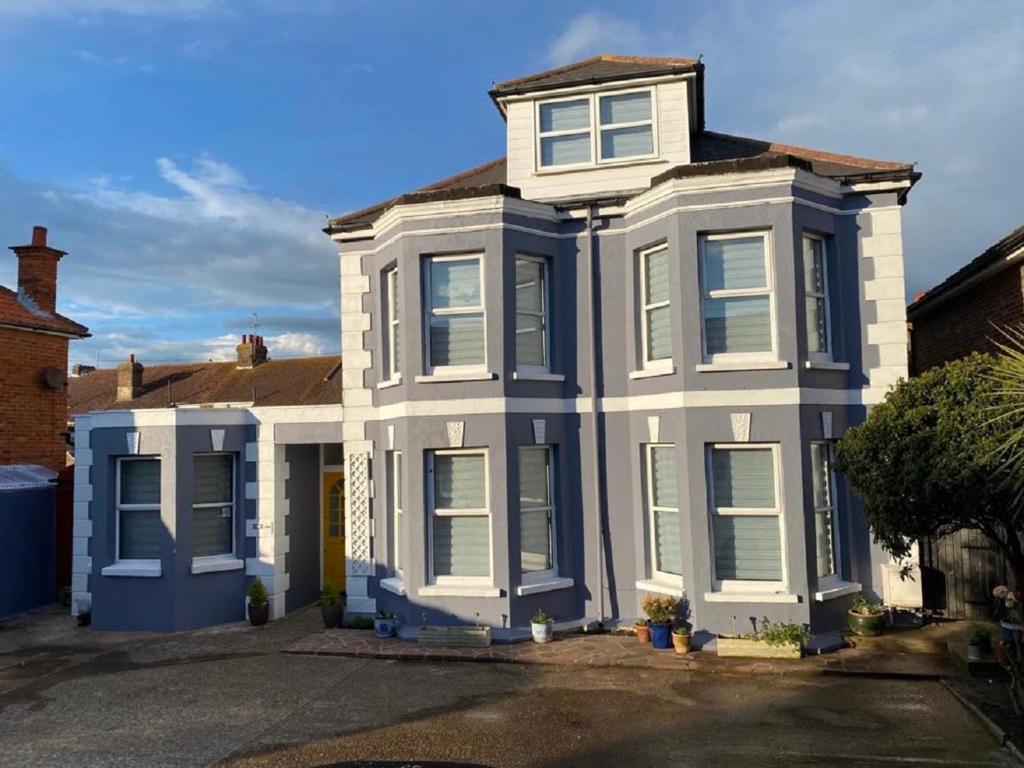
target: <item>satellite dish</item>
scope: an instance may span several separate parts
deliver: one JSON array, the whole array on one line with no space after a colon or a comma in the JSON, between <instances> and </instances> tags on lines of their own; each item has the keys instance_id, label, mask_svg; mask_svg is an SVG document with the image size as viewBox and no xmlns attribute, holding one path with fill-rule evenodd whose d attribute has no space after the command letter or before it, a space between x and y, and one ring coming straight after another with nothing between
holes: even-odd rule
<instances>
[{"instance_id":1,"label":"satellite dish","mask_svg":"<svg viewBox=\"0 0 1024 768\"><path fill-rule=\"evenodd\" d=\"M44 370L43 377L45 385L51 389L59 389L64 387L67 382L67 377L66 372L59 368L53 367L49 367Z\"/></svg>"}]
</instances>

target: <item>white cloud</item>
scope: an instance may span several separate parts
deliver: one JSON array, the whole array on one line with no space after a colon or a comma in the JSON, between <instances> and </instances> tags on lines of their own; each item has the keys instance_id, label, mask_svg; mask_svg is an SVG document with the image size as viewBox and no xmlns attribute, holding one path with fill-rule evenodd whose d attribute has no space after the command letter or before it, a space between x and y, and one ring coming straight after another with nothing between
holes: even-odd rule
<instances>
[{"instance_id":1,"label":"white cloud","mask_svg":"<svg viewBox=\"0 0 1024 768\"><path fill-rule=\"evenodd\" d=\"M642 51L649 54L649 40L636 24L610 13L599 11L588 11L574 18L564 32L552 42L548 50L548 58L552 64L558 65L599 53L626 53Z\"/></svg>"}]
</instances>

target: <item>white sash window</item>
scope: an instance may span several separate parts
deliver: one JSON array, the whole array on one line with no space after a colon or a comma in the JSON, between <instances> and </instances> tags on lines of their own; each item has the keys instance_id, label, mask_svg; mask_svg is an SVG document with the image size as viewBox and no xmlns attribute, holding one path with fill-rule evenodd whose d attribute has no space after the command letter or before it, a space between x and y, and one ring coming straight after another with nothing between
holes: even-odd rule
<instances>
[{"instance_id":1,"label":"white sash window","mask_svg":"<svg viewBox=\"0 0 1024 768\"><path fill-rule=\"evenodd\" d=\"M426 349L428 372L433 373L479 371L485 368L485 323L482 255L437 256L427 259L426 306L428 332Z\"/></svg>"},{"instance_id":2,"label":"white sash window","mask_svg":"<svg viewBox=\"0 0 1024 768\"><path fill-rule=\"evenodd\" d=\"M487 481L487 453L481 450L436 450L428 454L428 484L432 531L431 570L435 583L491 583L491 539Z\"/></svg>"}]
</instances>

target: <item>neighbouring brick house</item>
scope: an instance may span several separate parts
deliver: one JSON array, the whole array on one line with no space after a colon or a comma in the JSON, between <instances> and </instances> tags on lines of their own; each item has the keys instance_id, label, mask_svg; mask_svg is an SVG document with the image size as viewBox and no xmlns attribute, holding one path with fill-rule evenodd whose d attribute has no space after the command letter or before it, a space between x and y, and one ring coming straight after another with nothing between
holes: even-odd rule
<instances>
[{"instance_id":1,"label":"neighbouring brick house","mask_svg":"<svg viewBox=\"0 0 1024 768\"><path fill-rule=\"evenodd\" d=\"M1000 335L999 329L1024 323L1024 225L1012 232L933 288L915 297L907 312L911 330L911 372L915 374L975 352L994 352Z\"/></svg>"},{"instance_id":2,"label":"neighbouring brick house","mask_svg":"<svg viewBox=\"0 0 1024 768\"><path fill-rule=\"evenodd\" d=\"M66 444L62 433L66 430L68 342L89 336L88 329L56 312L57 276L58 262L66 253L48 246L46 228L37 226L33 230L31 244L11 247L18 260L17 291L0 286L0 464L39 464L57 472L66 465Z\"/></svg>"}]
</instances>

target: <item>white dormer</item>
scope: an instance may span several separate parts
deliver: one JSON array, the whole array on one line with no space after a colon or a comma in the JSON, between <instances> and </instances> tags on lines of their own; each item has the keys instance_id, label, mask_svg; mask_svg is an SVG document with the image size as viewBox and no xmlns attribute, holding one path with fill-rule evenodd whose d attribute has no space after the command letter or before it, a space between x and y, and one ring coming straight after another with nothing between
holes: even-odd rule
<instances>
[{"instance_id":1,"label":"white dormer","mask_svg":"<svg viewBox=\"0 0 1024 768\"><path fill-rule=\"evenodd\" d=\"M520 188L525 199L545 200L608 195L647 188L652 178L670 167L690 163L690 134L702 127L702 66L698 60L603 55L568 66L496 85L490 94L507 120L507 184Z\"/></svg>"}]
</instances>

